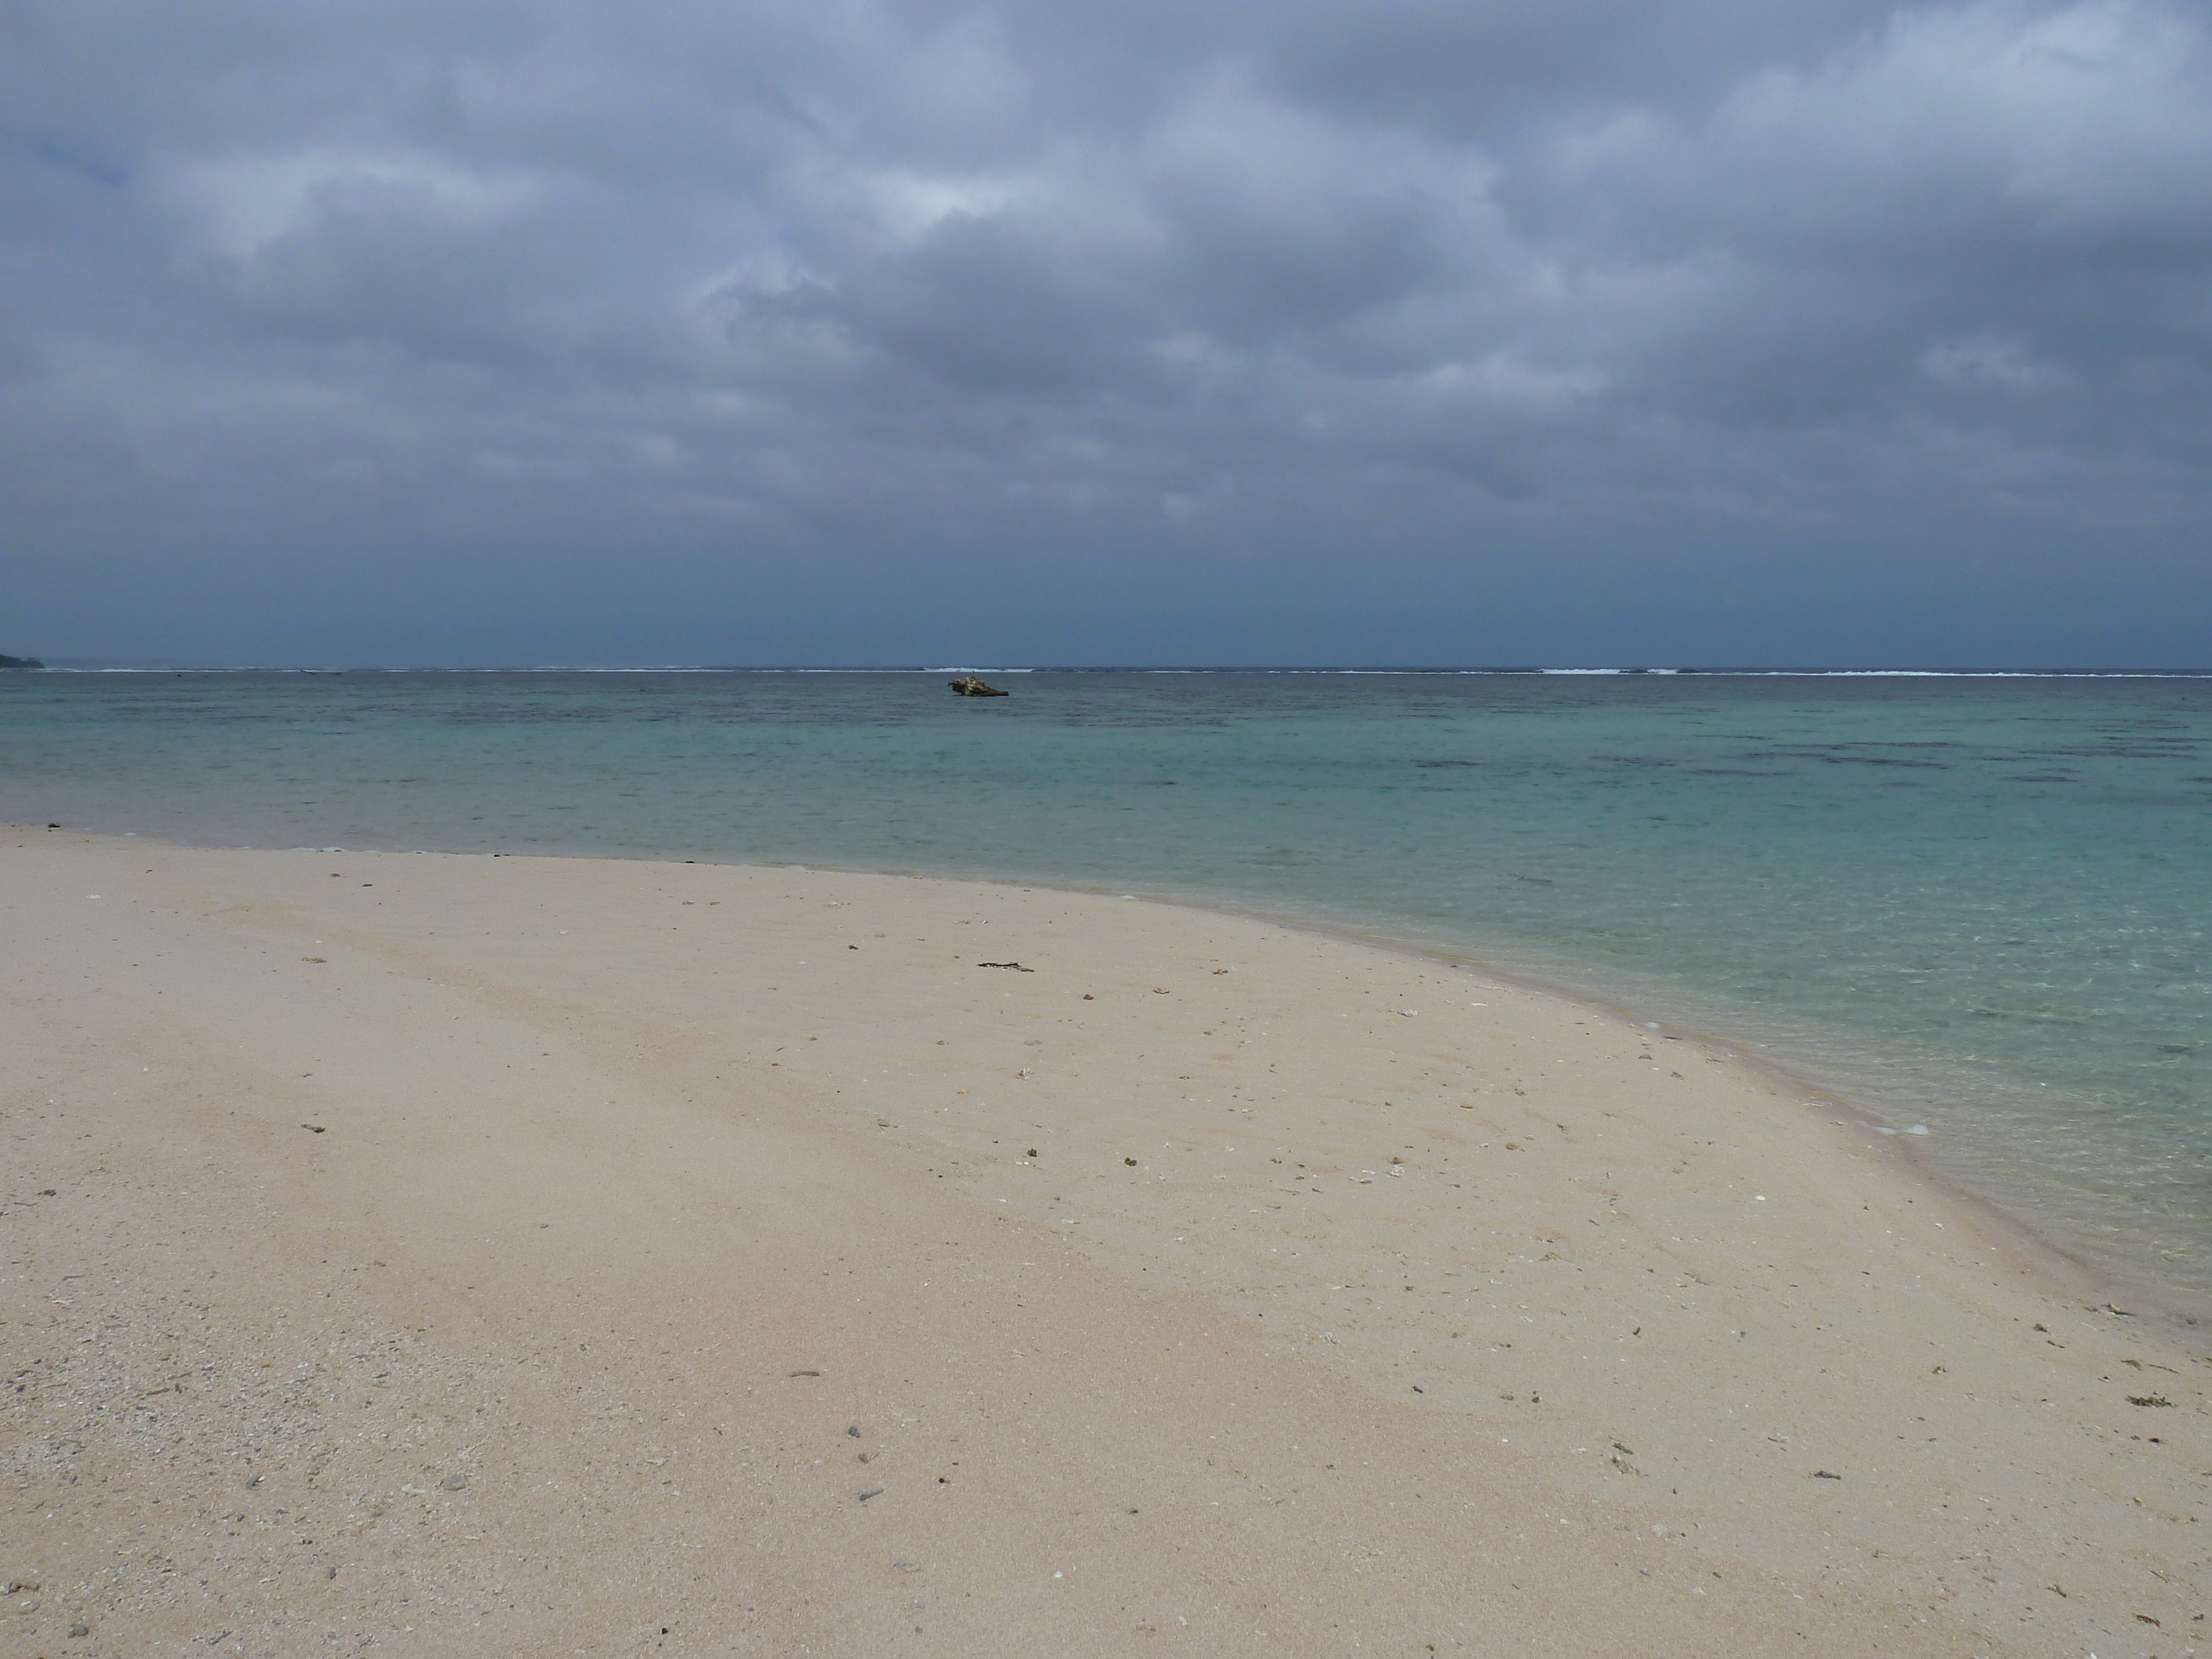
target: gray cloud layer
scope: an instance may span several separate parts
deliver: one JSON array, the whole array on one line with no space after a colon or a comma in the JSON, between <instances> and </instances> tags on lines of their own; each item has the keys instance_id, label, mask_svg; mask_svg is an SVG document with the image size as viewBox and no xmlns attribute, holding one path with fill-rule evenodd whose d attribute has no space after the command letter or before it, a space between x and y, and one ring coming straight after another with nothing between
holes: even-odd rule
<instances>
[{"instance_id":1,"label":"gray cloud layer","mask_svg":"<svg viewBox=\"0 0 2212 1659\"><path fill-rule=\"evenodd\" d=\"M2203 598L2212 347L2212 48L2198 8L2160 3L1876 5L1701 0L901 3L343 0L0 0L0 501L9 648L166 653L165 628L254 655L903 657L973 650L1059 658L1686 656L2206 659L2179 613Z\"/></svg>"}]
</instances>

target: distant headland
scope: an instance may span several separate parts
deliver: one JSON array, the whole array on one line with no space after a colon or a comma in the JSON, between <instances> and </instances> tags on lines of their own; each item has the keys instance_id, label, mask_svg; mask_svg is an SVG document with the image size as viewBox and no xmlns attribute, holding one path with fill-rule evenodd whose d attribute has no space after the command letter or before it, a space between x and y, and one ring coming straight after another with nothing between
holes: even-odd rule
<instances>
[{"instance_id":1,"label":"distant headland","mask_svg":"<svg viewBox=\"0 0 2212 1659\"><path fill-rule=\"evenodd\" d=\"M40 660L32 658L20 658L0 653L0 671L42 669L45 665Z\"/></svg>"}]
</instances>

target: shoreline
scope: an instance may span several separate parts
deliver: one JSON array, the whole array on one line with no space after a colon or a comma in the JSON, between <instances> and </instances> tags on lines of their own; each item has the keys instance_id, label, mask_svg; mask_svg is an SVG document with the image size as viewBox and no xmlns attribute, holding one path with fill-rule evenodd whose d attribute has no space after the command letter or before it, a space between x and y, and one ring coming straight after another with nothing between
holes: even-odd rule
<instances>
[{"instance_id":1,"label":"shoreline","mask_svg":"<svg viewBox=\"0 0 2212 1659\"><path fill-rule=\"evenodd\" d=\"M1984 1227L2005 1230L2018 1249L2045 1254L2054 1277L2075 1283L2080 1294L2129 1300L2136 1310L2182 1328L2212 1324L2212 1289L2160 1277L2137 1256L2105 1260L2072 1245L2055 1229L1935 1165L1904 1124L1889 1124L1882 1113L1835 1084L1825 1084L1753 1045L1705 1026L1659 1019L1659 1030L1696 1042L1784 1092L1797 1094L1807 1113L1844 1113L1880 1138L1878 1151L1895 1160L1902 1179L1916 1179L1949 1203L1973 1211ZM446 858L549 858L730 869L778 869L902 880L930 880L1099 898L1130 898L1144 904L1232 918L1452 967L1642 1027L1652 1012L1523 967L1361 927L1223 900L1148 889L1126 895L1114 889L1012 876L957 875L892 867L580 852L465 852L426 847L392 855ZM256 848L239 842L238 852L324 852L312 848ZM152 837L162 845L198 845Z\"/></svg>"},{"instance_id":2,"label":"shoreline","mask_svg":"<svg viewBox=\"0 0 2212 1659\"><path fill-rule=\"evenodd\" d=\"M2095 1250L2086 1218L2071 1227L2039 1225L2022 1212L2042 1180L2063 1193L2067 1183L2034 1172L2019 1185L2020 1206L1939 1166L1900 1123L1887 1123L1884 1111L1857 1098L1847 1084L1827 1083L1765 1049L1705 1025L1662 1017L1660 1025L1706 1046L1784 1091L1799 1095L1808 1112L1843 1112L1877 1135L1901 1170L1981 1218L1982 1224L2010 1231L2018 1248L2045 1252L2055 1273L2107 1300L2127 1299L2134 1308L2177 1327L2212 1326L2212 1287L2161 1275L2137 1252ZM1114 886L1066 884L1048 879L872 866L678 857L661 853L428 848L336 848L365 855L554 860L772 871L789 870L1134 900L1163 908L1235 918L1460 968L1641 1026L1652 1009L1554 977L1547 971L1465 951L1440 941L1425 943L1364 927L1204 896L1149 890L1124 894ZM198 842L159 834L60 825L61 832L207 851L318 853L329 849L247 842ZM55 826L0 822L0 833L33 833ZM1548 968L1563 974L1571 965L1553 962Z\"/></svg>"},{"instance_id":3,"label":"shoreline","mask_svg":"<svg viewBox=\"0 0 2212 1659\"><path fill-rule=\"evenodd\" d=\"M1847 1085L1832 1085L1736 1039L1698 1024L1662 1018L1662 1026L1697 1041L1784 1091L1799 1095L1808 1112L1841 1111L1876 1133L1904 1171L1981 1217L1982 1224L2008 1230L2019 1248L2045 1252L2056 1274L2071 1279L2087 1293L2122 1300L2161 1321L2183 1327L2212 1326L2212 1288L2160 1275L2137 1253L2093 1251L2084 1221L2072 1229L2040 1227L2014 1205L1939 1167L1906 1133L1906 1124L1884 1122L1884 1112L1856 1098ZM1365 927L1230 901L1151 890L1125 895L1113 886L1071 884L1046 879L870 866L678 857L661 854L428 848L337 848L365 855L562 860L769 871L787 870L1031 890L1137 902L1197 914L1231 917L1453 966L1639 1025L1650 1010L1522 966ZM318 853L327 849L244 842L194 842L161 835L62 825L61 832L210 851ZM0 823L0 833L35 833L46 826ZM2033 1197L2032 1181L2023 1183L2023 1198Z\"/></svg>"},{"instance_id":4,"label":"shoreline","mask_svg":"<svg viewBox=\"0 0 2212 1659\"><path fill-rule=\"evenodd\" d=\"M2127 1300L2143 1313L2179 1326L2212 1325L2212 1288L2160 1276L2138 1257L2115 1252L2109 1261L2089 1252L2082 1224L2070 1242L2059 1228L2046 1231L2006 1201L1936 1166L1902 1123L1886 1123L1882 1111L1856 1098L1848 1087L1821 1082L1789 1062L1703 1025L1662 1019L1659 1026L1763 1079L1779 1091L1798 1095L1808 1113L1842 1112L1881 1138L1880 1152L1896 1160L1899 1171L1978 1216L1979 1224L2008 1231L2018 1249L2045 1252L2055 1277L2069 1279L2083 1293ZM1513 963L1367 928L1230 901L1157 890L1122 894L1113 887L974 873L947 874L908 868L580 852L336 849L398 856L531 858L854 875L895 880L936 881L1136 902L1199 914L1234 918L1454 967L1643 1027L1650 1010ZM79 830L79 833L210 850L319 852L328 849L178 841L133 832ZM34 826L0 824L1 833Z\"/></svg>"},{"instance_id":5,"label":"shoreline","mask_svg":"<svg viewBox=\"0 0 2212 1659\"><path fill-rule=\"evenodd\" d=\"M557 1636L611 1646L665 1622L678 1650L1015 1652L1083 1632L1094 1651L1341 1652L1395 1632L1418 1651L1729 1653L2181 1653L2208 1586L2192 1528L2211 1446L2195 1333L2095 1304L2088 1271L1724 1043L1412 947L1215 908L1012 883L657 860L213 849L24 827L0 830L7 1161L2 1346L28 1393L0 1396L19 1533L54 1599L120 1650L202 1632L150 1562L183 1561L285 1647L345 1630L437 1651L538 1651ZM695 1578L666 1575L714 1537Z\"/></svg>"}]
</instances>

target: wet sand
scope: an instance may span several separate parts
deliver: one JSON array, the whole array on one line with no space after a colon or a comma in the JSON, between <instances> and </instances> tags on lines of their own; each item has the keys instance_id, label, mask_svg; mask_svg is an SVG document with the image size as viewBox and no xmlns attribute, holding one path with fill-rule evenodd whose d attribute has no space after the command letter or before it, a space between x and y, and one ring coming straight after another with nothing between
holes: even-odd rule
<instances>
[{"instance_id":1,"label":"wet sand","mask_svg":"<svg viewBox=\"0 0 2212 1659\"><path fill-rule=\"evenodd\" d=\"M0 832L0 1560L8 1653L1469 1654L2186 1655L2206 1628L2204 1345L1917 1170L1894 1139L1701 1041L1430 959L1234 916L1061 891L785 869L471 856L207 851L30 828Z\"/></svg>"}]
</instances>

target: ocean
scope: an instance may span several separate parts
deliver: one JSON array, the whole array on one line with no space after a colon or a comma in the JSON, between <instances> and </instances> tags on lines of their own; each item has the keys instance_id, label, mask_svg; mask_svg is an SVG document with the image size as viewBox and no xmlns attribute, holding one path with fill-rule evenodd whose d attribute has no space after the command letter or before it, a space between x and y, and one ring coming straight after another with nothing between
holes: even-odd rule
<instances>
[{"instance_id":1,"label":"ocean","mask_svg":"<svg viewBox=\"0 0 2212 1659\"><path fill-rule=\"evenodd\" d=\"M0 674L0 817L213 844L528 852L802 864L1036 882L1215 904L1384 938L1488 965L1726 1041L1900 1132L1939 1170L2020 1214L2052 1241L2130 1279L2212 1289L2212 678L1496 672L1022 672L991 675L1008 698L956 698L943 672L60 672Z\"/></svg>"}]
</instances>

